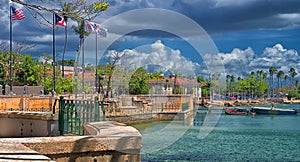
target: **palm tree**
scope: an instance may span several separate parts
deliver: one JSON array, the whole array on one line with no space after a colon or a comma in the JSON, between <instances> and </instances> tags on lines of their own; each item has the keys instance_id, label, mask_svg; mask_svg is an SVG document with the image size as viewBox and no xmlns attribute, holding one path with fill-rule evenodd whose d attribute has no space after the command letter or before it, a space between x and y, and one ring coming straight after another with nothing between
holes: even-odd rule
<instances>
[{"instance_id":1,"label":"palm tree","mask_svg":"<svg viewBox=\"0 0 300 162\"><path fill-rule=\"evenodd\" d=\"M299 82L300 84L299 80L296 80L295 83L295 87L298 92Z\"/></svg>"},{"instance_id":2,"label":"palm tree","mask_svg":"<svg viewBox=\"0 0 300 162\"><path fill-rule=\"evenodd\" d=\"M290 71L289 71L291 79L291 86L293 86L293 82L294 78L297 74L296 70L294 68L290 68Z\"/></svg>"},{"instance_id":3,"label":"palm tree","mask_svg":"<svg viewBox=\"0 0 300 162\"><path fill-rule=\"evenodd\" d=\"M264 72L263 70L259 70L257 71L256 72L259 83L262 79L262 76Z\"/></svg>"},{"instance_id":4,"label":"palm tree","mask_svg":"<svg viewBox=\"0 0 300 162\"><path fill-rule=\"evenodd\" d=\"M227 90L227 94L225 95L229 95L228 92L229 94L230 87L229 82L231 75L227 74L229 75L226 75L226 82Z\"/></svg>"},{"instance_id":5,"label":"palm tree","mask_svg":"<svg viewBox=\"0 0 300 162\"><path fill-rule=\"evenodd\" d=\"M66 3L66 1L62 7L62 15L67 25L68 20L68 16L66 15L70 15L68 14L75 10L74 6L70 3ZM64 48L62 56L62 77L64 77L64 65L65 61L64 61L66 49L67 47L68 37L67 28L65 28L65 37Z\"/></svg>"},{"instance_id":6,"label":"palm tree","mask_svg":"<svg viewBox=\"0 0 300 162\"><path fill-rule=\"evenodd\" d=\"M232 90L232 94L234 97L234 91L233 84L235 80L235 76L233 75L231 75L230 78L230 83Z\"/></svg>"},{"instance_id":7,"label":"palm tree","mask_svg":"<svg viewBox=\"0 0 300 162\"><path fill-rule=\"evenodd\" d=\"M284 77L284 73L281 69L280 72L279 70L276 76L278 80L278 87L282 88L282 83L281 78Z\"/></svg>"},{"instance_id":8,"label":"palm tree","mask_svg":"<svg viewBox=\"0 0 300 162\"><path fill-rule=\"evenodd\" d=\"M289 77L290 76L286 75L284 76L285 84L286 88L287 86L287 81Z\"/></svg>"},{"instance_id":9,"label":"palm tree","mask_svg":"<svg viewBox=\"0 0 300 162\"><path fill-rule=\"evenodd\" d=\"M275 67L270 67L269 70L271 78L272 88L272 98L274 95L274 79L273 81L274 76L273 75L277 72L277 68Z\"/></svg>"},{"instance_id":10,"label":"palm tree","mask_svg":"<svg viewBox=\"0 0 300 162\"><path fill-rule=\"evenodd\" d=\"M78 24L77 26L73 25L72 27L72 31L73 30L79 35L80 41L77 53L77 57L74 68L75 68L75 75L76 83L77 85L77 80L78 76L77 69L78 61L79 63L80 50L82 50L82 92L84 92L84 36L87 36L91 33L85 31L85 24L84 20L78 20L77 23ZM76 93L75 97L77 97L78 91L77 86L75 86L76 88Z\"/></svg>"}]
</instances>

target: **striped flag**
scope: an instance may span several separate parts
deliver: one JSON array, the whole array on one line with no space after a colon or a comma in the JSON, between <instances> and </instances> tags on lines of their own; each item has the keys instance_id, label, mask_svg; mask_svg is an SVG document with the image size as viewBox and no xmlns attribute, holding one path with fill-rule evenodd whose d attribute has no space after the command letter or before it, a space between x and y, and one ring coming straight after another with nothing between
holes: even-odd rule
<instances>
[{"instance_id":1,"label":"striped flag","mask_svg":"<svg viewBox=\"0 0 300 162\"><path fill-rule=\"evenodd\" d=\"M88 32L95 32L94 23L93 22L85 21L85 31Z\"/></svg>"},{"instance_id":2,"label":"striped flag","mask_svg":"<svg viewBox=\"0 0 300 162\"><path fill-rule=\"evenodd\" d=\"M59 15L55 14L55 24L61 26L65 27L66 29L67 27L67 25L63 17Z\"/></svg>"},{"instance_id":3,"label":"striped flag","mask_svg":"<svg viewBox=\"0 0 300 162\"><path fill-rule=\"evenodd\" d=\"M102 36L105 37L107 36L107 29L100 27L100 24L95 23L93 22L85 21L85 31L89 32L93 32L98 33Z\"/></svg>"},{"instance_id":4,"label":"striped flag","mask_svg":"<svg viewBox=\"0 0 300 162\"><path fill-rule=\"evenodd\" d=\"M22 12L24 11L21 9L16 9L16 8L12 6L11 9L12 7L12 20L21 20L25 18L25 16Z\"/></svg>"}]
</instances>

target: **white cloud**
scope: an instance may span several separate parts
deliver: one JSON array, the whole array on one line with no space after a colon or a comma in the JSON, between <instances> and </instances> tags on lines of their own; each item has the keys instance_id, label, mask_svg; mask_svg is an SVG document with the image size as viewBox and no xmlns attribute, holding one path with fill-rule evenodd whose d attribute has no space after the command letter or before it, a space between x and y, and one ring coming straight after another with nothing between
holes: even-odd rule
<instances>
[{"instance_id":1,"label":"white cloud","mask_svg":"<svg viewBox=\"0 0 300 162\"><path fill-rule=\"evenodd\" d=\"M236 6L245 5L243 4L248 3L252 1L256 1L254 0L239 1L235 0L215 0L215 7L223 7L232 6Z\"/></svg>"},{"instance_id":2,"label":"white cloud","mask_svg":"<svg viewBox=\"0 0 300 162\"><path fill-rule=\"evenodd\" d=\"M300 57L296 51L292 49L285 49L281 44L277 44L272 47L266 47L263 53L260 57L252 61L251 62L249 66L251 67L255 67L270 68L268 67L273 66L275 67L279 70L283 70L285 72L291 68L299 69L300 67L298 64L300 60Z\"/></svg>"},{"instance_id":3,"label":"white cloud","mask_svg":"<svg viewBox=\"0 0 300 162\"><path fill-rule=\"evenodd\" d=\"M51 34L44 34L46 35L38 36L31 36L26 39L31 40L33 40L41 42L47 42L52 41L53 37Z\"/></svg>"},{"instance_id":4,"label":"white cloud","mask_svg":"<svg viewBox=\"0 0 300 162\"><path fill-rule=\"evenodd\" d=\"M203 55L203 57L211 59L215 61L222 61L225 67L226 73L230 74L234 74L236 76L247 77L251 72L255 72L258 70L263 70L268 73L270 67L273 66L287 74L290 68L300 69L300 57L296 51L292 49L285 49L281 44L277 44L272 47L266 47L263 53L259 55L257 54L249 47L245 50L236 48L229 53L219 53L214 55L208 54ZM136 67L144 67L145 69L159 71L159 70L164 71L178 72L183 75L187 76L195 74L195 70L198 75L200 73L207 73L207 69L203 69L203 65L190 61L181 55L181 51L172 49L166 46L159 40L155 41L157 42L147 46L150 48L150 52L143 52L138 49L127 49L121 52L126 53L126 58L122 60L122 65L133 68ZM153 69L153 66L160 67ZM199 68L201 65L201 69Z\"/></svg>"},{"instance_id":5,"label":"white cloud","mask_svg":"<svg viewBox=\"0 0 300 162\"><path fill-rule=\"evenodd\" d=\"M234 50L230 53L225 53L227 54L221 53L217 54L217 59L222 60L224 64L231 63L233 63L233 61L237 61L237 62L245 64L249 63L249 61L253 59L254 55L254 52L249 46L246 50L242 50L237 48L233 49Z\"/></svg>"},{"instance_id":6,"label":"white cloud","mask_svg":"<svg viewBox=\"0 0 300 162\"><path fill-rule=\"evenodd\" d=\"M197 64L190 61L181 55L181 54L180 50L177 50L171 49L163 44L160 40L157 40L156 42L150 45L151 51L149 52L142 52L136 49L126 49L121 52L126 53L126 57L122 60L122 65L125 66L132 68L137 67L143 67L149 70L159 70L163 72L169 71L174 72L174 71L186 76L193 75L194 75L195 66L197 66Z\"/></svg>"},{"instance_id":7,"label":"white cloud","mask_svg":"<svg viewBox=\"0 0 300 162\"><path fill-rule=\"evenodd\" d=\"M294 20L297 21L297 19L299 23L300 15L299 13L287 13L285 14L279 14L278 17L284 19Z\"/></svg>"},{"instance_id":8,"label":"white cloud","mask_svg":"<svg viewBox=\"0 0 300 162\"><path fill-rule=\"evenodd\" d=\"M247 49L243 50L236 48L232 52L228 53L219 53L213 57L216 60L222 60L224 64L227 73L232 74L239 76L243 76L248 75L251 71L264 70L266 73L272 65L273 66L280 70L284 71L287 74L290 68L295 68L296 70L300 68L300 57L296 51L292 49L285 49L281 44L277 44L272 47L266 47L263 53L260 55L255 54L253 50L249 46ZM205 55L204 57L209 57Z\"/></svg>"}]
</instances>

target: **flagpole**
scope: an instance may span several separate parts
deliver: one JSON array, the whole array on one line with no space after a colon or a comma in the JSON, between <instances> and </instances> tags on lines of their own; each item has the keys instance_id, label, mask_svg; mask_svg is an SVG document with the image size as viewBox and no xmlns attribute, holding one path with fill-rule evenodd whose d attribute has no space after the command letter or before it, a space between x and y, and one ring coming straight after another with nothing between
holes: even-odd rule
<instances>
[{"instance_id":1,"label":"flagpole","mask_svg":"<svg viewBox=\"0 0 300 162\"><path fill-rule=\"evenodd\" d=\"M13 94L12 87L13 82L12 81L12 69L13 71L12 66L13 59L12 54L12 31L13 33L12 26L12 11L11 7L12 5L12 1L10 0L9 1L10 17L10 57L9 64L10 68L9 75L9 80L10 86L9 93L10 95Z\"/></svg>"},{"instance_id":2,"label":"flagpole","mask_svg":"<svg viewBox=\"0 0 300 162\"><path fill-rule=\"evenodd\" d=\"M85 71L84 58L84 41L85 37L84 39L85 27L85 23L83 20L83 26L84 24L83 31L82 36L83 34L82 43L82 88L83 98L85 98L85 91L84 78L85 80L84 75Z\"/></svg>"},{"instance_id":3,"label":"flagpole","mask_svg":"<svg viewBox=\"0 0 300 162\"><path fill-rule=\"evenodd\" d=\"M98 83L98 56L97 58L98 52L98 50L97 43L98 45L97 40L97 34L98 36L97 32L95 33L96 39L96 62L95 67L96 65L96 69L95 72L96 70L95 78L96 76L95 81L95 86L96 90L95 88L96 94L98 90L98 85L97 87Z\"/></svg>"},{"instance_id":4,"label":"flagpole","mask_svg":"<svg viewBox=\"0 0 300 162\"><path fill-rule=\"evenodd\" d=\"M55 95L55 83L56 85L55 78L55 68L56 64L55 59L55 15L53 12L53 46L52 44L53 48L52 50L53 54L53 60L52 64L53 68L53 74L52 89L52 97L56 96Z\"/></svg>"}]
</instances>

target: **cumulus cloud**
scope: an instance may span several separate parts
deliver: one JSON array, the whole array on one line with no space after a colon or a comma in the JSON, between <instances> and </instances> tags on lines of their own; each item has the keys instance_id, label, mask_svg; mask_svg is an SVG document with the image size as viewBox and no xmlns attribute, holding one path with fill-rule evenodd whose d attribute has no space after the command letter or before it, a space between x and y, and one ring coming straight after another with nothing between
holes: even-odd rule
<instances>
[{"instance_id":1,"label":"cumulus cloud","mask_svg":"<svg viewBox=\"0 0 300 162\"><path fill-rule=\"evenodd\" d=\"M251 67L255 67L265 69L267 69L272 66L276 67L278 70L282 70L285 72L286 72L291 68L299 69L300 68L299 64L300 58L297 51L292 49L285 49L281 44L277 44L272 47L266 47L262 55L258 58L250 62L249 66Z\"/></svg>"},{"instance_id":2,"label":"cumulus cloud","mask_svg":"<svg viewBox=\"0 0 300 162\"><path fill-rule=\"evenodd\" d=\"M244 49L235 48L231 52L227 53L207 54L202 55L206 60L210 59L214 61L219 61L223 63L227 74L233 74L236 76L244 77L248 76L251 72L255 72L258 70L263 70L268 73L270 67L273 66L287 74L289 73L290 68L300 69L300 57L297 51L293 49L288 49L284 48L282 44L277 44L272 47L266 47L262 54L256 54L251 47ZM180 50L175 50L168 47L161 41L157 40L156 42L150 45L150 52L143 52L137 49L126 49L121 52L126 53L126 57L122 60L121 64L129 68L142 67L151 72L159 71L164 72L173 72L175 71L185 76L204 75L209 73L205 67L204 62L193 62L188 58L183 57Z\"/></svg>"},{"instance_id":3,"label":"cumulus cloud","mask_svg":"<svg viewBox=\"0 0 300 162\"><path fill-rule=\"evenodd\" d=\"M148 0L111 0L109 9L103 13L93 21L101 24L104 21L118 14L135 9L152 8L166 9L178 12L192 19L205 29L212 37L217 39L223 35L230 36L235 34L235 32L248 31L259 31L262 29L273 29L279 31L284 35L286 42L289 41L297 42L299 35L290 33L289 31L282 33L290 28L297 29L300 25L300 0L293 0L284 2L281 0L266 1L250 0L245 1L225 0L170 0L166 1ZM52 53L51 35L52 31L45 27L41 27L35 21L27 10L23 9L27 19L13 22L13 41L23 41L28 44L36 44L35 48L28 50L29 54ZM220 56L227 65L235 65L239 62L245 64L258 64L262 67L272 66L275 61L284 61L284 58L280 58L271 57L271 52L266 50L262 55L267 52L269 57L259 57L256 61L248 62L253 56L253 51L250 47L249 49L235 49L230 53L220 53ZM147 29L150 25L160 27L164 24L153 24L152 20L156 19L160 20L162 18L151 15L142 14L130 19L125 18L114 22L108 29L110 35L119 35L124 29L133 28L137 26ZM0 0L0 14L1 22L0 41L9 41L9 15L9 8L6 1ZM79 42L78 35L68 27L69 40L67 48L67 54L70 53L69 58L74 57ZM149 40L150 35L152 40L163 39L161 33L154 35L156 32L146 32L128 36L126 38L139 39L145 42ZM176 25L169 26L168 29L175 28L181 31L184 31L193 37L195 34L193 30L188 30L186 23L178 22L176 17L161 21L171 22L175 21ZM62 53L64 42L64 29L59 27L56 33L56 46L57 53ZM295 55L293 51L288 50L284 52L277 49L278 53L285 54L292 58L286 61L292 62L298 54ZM254 36L252 43L257 40L269 38L270 34ZM137 44L136 41L130 41L124 39L125 44ZM162 50L156 53L152 52L153 56L161 55ZM239 38L241 42L246 41L248 37ZM177 56L176 53L180 53L180 51L173 50L173 56ZM284 36L275 36L273 40L282 38ZM86 49L94 50L94 47L89 48L89 44L87 44ZM77 23L70 20L69 26ZM101 44L105 44L106 39L101 39ZM51 17L51 14L45 12L45 16ZM174 38L174 35L166 35L166 37L170 37ZM230 56L237 60L229 60ZM273 47L268 47L275 51L277 50ZM171 54L171 49L166 53ZM265 46L265 40L261 46ZM285 52L291 51L289 55ZM23 7L18 5L14 3L18 7ZM123 49L126 47L122 47L118 49ZM154 52L159 49L153 49ZM276 51L273 55L277 55ZM251 46L248 41L248 46ZM226 41L225 37L222 38Z\"/></svg>"},{"instance_id":4,"label":"cumulus cloud","mask_svg":"<svg viewBox=\"0 0 300 162\"><path fill-rule=\"evenodd\" d=\"M225 68L227 73L232 74L243 77L247 76L250 72L259 70L263 70L267 73L271 66L277 67L278 71L281 70L288 74L288 69L292 68L299 69L300 67L299 63L300 61L300 57L297 51L292 49L285 49L281 44L277 44L272 47L266 47L262 54L255 54L253 50L249 47L244 50L236 48L232 52L228 53L219 53L213 57L214 59L223 61Z\"/></svg>"},{"instance_id":5,"label":"cumulus cloud","mask_svg":"<svg viewBox=\"0 0 300 162\"><path fill-rule=\"evenodd\" d=\"M142 52L138 50L134 49L126 49L122 51L127 56L121 61L122 65L130 68L141 67L145 68L147 70L152 72L156 71L160 71L164 73L171 72L176 72L182 75L188 76L191 75L195 76L195 68L198 66L197 63L194 63L186 58L182 56L180 50L175 50L165 46L161 40L157 40L156 42L150 45L150 52ZM110 51L108 52L112 52L114 51Z\"/></svg>"}]
</instances>

